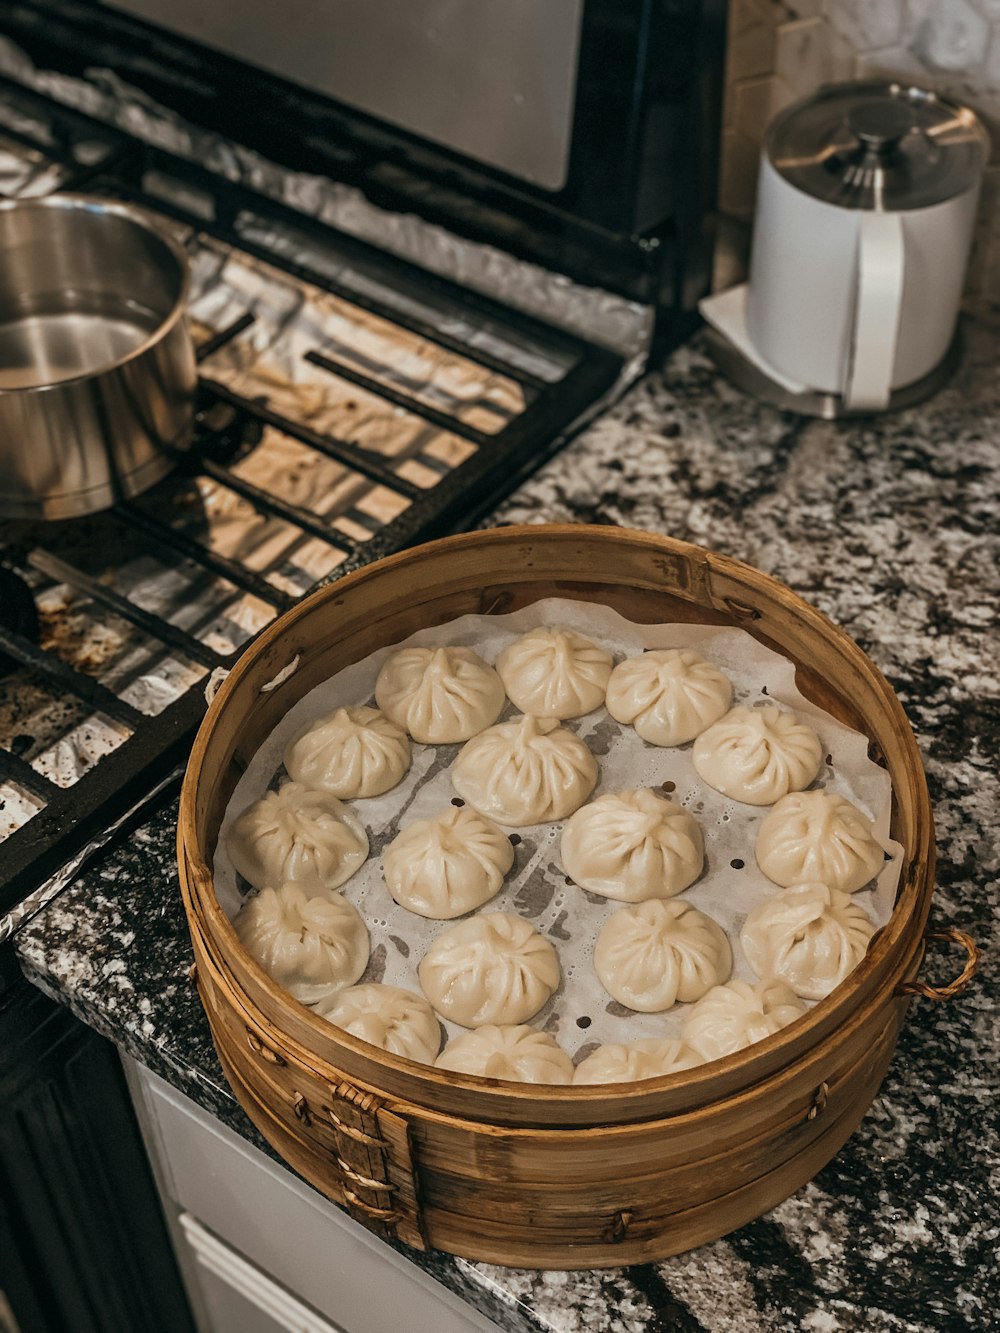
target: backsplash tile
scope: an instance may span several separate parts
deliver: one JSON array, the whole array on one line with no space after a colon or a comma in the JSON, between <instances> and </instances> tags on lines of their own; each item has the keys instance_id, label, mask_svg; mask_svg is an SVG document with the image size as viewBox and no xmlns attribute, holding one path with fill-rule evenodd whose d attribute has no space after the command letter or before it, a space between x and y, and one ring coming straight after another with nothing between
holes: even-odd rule
<instances>
[{"instance_id":1,"label":"backsplash tile","mask_svg":"<svg viewBox=\"0 0 1000 1333\"><path fill-rule=\"evenodd\" d=\"M728 219L746 224L752 219L760 148L766 125L784 106L827 82L868 77L894 77L938 90L977 109L994 138L994 164L987 170L968 280L969 294L1000 301L1000 0L731 0L720 192L720 209Z\"/></svg>"}]
</instances>

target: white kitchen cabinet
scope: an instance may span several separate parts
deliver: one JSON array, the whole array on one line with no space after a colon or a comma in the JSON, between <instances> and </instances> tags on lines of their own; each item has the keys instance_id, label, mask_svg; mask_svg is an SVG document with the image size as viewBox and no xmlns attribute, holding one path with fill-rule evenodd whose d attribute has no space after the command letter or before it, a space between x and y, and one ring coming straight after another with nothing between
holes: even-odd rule
<instances>
[{"instance_id":1,"label":"white kitchen cabinet","mask_svg":"<svg viewBox=\"0 0 1000 1333\"><path fill-rule=\"evenodd\" d=\"M188 1213L180 1213L177 1220L196 1270L203 1317L213 1329L237 1330L241 1333L345 1333L341 1329L311 1310L223 1243Z\"/></svg>"},{"instance_id":2,"label":"white kitchen cabinet","mask_svg":"<svg viewBox=\"0 0 1000 1333\"><path fill-rule=\"evenodd\" d=\"M125 1058L127 1076L196 1318L204 1333L276 1333L287 1328L299 1333L396 1333L401 1330L440 1333L498 1333L497 1326L362 1227L343 1212L144 1067Z\"/></svg>"}]
</instances>

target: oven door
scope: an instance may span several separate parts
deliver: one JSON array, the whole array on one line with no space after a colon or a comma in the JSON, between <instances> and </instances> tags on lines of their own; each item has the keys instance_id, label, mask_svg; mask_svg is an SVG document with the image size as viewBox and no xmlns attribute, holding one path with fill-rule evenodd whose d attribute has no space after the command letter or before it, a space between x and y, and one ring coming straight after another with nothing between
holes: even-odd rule
<instances>
[{"instance_id":1,"label":"oven door","mask_svg":"<svg viewBox=\"0 0 1000 1333\"><path fill-rule=\"evenodd\" d=\"M353 118L345 133L416 170L459 174L464 188L489 185L620 235L647 231L690 206L692 178L715 160L718 100L705 92L719 86L724 32L724 0L504 0L289 0L234 0L210 6L196 0L115 0L114 7L330 99ZM246 71L233 84L234 95L247 104Z\"/></svg>"}]
</instances>

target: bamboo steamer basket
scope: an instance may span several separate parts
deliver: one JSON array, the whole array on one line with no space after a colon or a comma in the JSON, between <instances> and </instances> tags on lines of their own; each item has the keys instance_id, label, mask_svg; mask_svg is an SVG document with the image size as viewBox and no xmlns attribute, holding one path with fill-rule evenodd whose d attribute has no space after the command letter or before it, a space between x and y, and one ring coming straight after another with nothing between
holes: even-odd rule
<instances>
[{"instance_id":1,"label":"bamboo steamer basket","mask_svg":"<svg viewBox=\"0 0 1000 1333\"><path fill-rule=\"evenodd\" d=\"M936 932L963 944L969 956L963 975L943 989L918 981L933 886L933 818L918 751L903 711L887 682L848 636L782 584L736 561L657 535L606 527L530 526L471 533L434 542L372 564L312 594L261 634L219 689L195 741L182 792L178 836L181 887L196 956L193 973L224 1071L239 1102L267 1140L312 1185L381 1236L478 1260L526 1267L583 1268L639 1263L679 1253L737 1228L794 1192L831 1158L860 1123L885 1074L912 994L949 998L965 985L977 965L975 945L958 931ZM251 756L287 710L328 676L417 630L471 613L504 613L552 596L603 603L642 624L679 621L738 626L794 661L803 694L869 738L872 756L887 767L893 786L892 834L905 848L895 909L859 967L829 996L792 1025L748 1050L686 1072L633 1084L578 1087L521 1085L451 1073L384 1053L316 1017L279 987L247 956L217 901L210 868L224 810Z\"/></svg>"}]
</instances>

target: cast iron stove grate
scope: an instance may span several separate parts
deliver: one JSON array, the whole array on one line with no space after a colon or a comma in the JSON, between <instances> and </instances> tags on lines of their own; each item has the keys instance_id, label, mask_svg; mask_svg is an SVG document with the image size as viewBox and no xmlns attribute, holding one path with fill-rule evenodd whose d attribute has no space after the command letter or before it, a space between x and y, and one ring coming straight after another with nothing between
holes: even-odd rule
<instances>
[{"instance_id":1,"label":"cast iron stove grate","mask_svg":"<svg viewBox=\"0 0 1000 1333\"><path fill-rule=\"evenodd\" d=\"M91 518L55 524L6 523L0 544L0 917L117 820L182 759L205 708L204 687L212 670L230 667L258 630L316 585L414 543L470 526L553 452L562 433L610 388L621 371L621 358L434 275L217 174L0 80L0 191L15 195L77 189L135 201L159 216L188 247L194 275L191 316L202 374L195 446L171 477L144 495Z\"/></svg>"}]
</instances>

